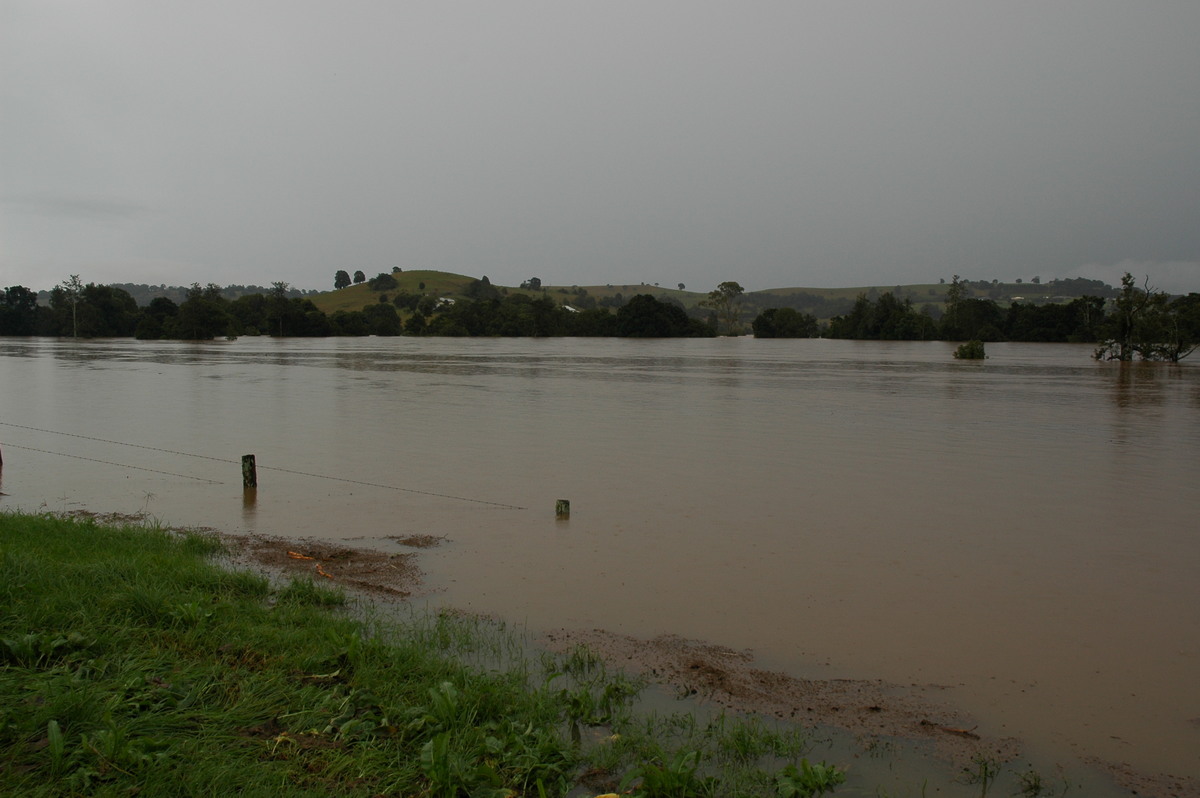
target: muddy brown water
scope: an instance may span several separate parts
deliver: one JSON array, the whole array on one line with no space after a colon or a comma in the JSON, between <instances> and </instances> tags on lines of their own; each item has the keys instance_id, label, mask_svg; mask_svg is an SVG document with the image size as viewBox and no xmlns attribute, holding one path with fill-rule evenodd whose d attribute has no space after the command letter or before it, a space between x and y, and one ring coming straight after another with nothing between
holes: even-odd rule
<instances>
[{"instance_id":1,"label":"muddy brown water","mask_svg":"<svg viewBox=\"0 0 1200 798\"><path fill-rule=\"evenodd\" d=\"M1018 736L1056 757L1093 756L1154 772L1200 777L1200 362L1177 366L1095 363L1087 346L989 344L986 362L955 362L950 344L730 339L696 341L373 339L283 340L244 338L207 344L0 338L0 508L148 512L168 523L340 541L395 551L394 538L417 534L446 538L420 557L433 601L525 621L532 628L596 628L647 638L666 632L752 650L763 666L797 673L940 686L990 734ZM239 459L248 452L257 455L260 487L251 499L242 490ZM559 498L572 502L569 521L554 519Z\"/></svg>"}]
</instances>

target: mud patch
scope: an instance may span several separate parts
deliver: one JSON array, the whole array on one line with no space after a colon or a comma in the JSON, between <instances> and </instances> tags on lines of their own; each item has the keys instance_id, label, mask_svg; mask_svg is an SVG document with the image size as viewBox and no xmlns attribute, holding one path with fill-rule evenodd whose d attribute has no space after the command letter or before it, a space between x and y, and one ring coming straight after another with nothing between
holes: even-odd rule
<instances>
[{"instance_id":1,"label":"mud patch","mask_svg":"<svg viewBox=\"0 0 1200 798\"><path fill-rule=\"evenodd\" d=\"M973 721L956 711L928 700L912 688L904 688L878 680L808 680L752 667L752 654L668 635L646 640L601 631L558 630L545 636L544 644L549 649L564 653L582 644L611 665L670 687L682 698L707 701L735 712L750 712L811 725L824 725L848 731L866 742L875 738L894 737L929 741L938 755L957 766L968 766L978 755L1001 761L1013 760L1021 752L1017 740L1010 738L989 738L975 733Z\"/></svg>"},{"instance_id":2,"label":"mud patch","mask_svg":"<svg viewBox=\"0 0 1200 798\"><path fill-rule=\"evenodd\" d=\"M280 573L311 576L315 581L326 581L381 597L400 599L410 596L420 582L421 572L416 563L416 553L388 553L339 545L326 541L299 541L258 535L242 536L223 534L221 538L228 548L235 562L253 564Z\"/></svg>"},{"instance_id":3,"label":"mud patch","mask_svg":"<svg viewBox=\"0 0 1200 798\"><path fill-rule=\"evenodd\" d=\"M936 755L957 768L969 769L980 757L1008 763L1021 755L1020 742L1014 738L991 738L977 733L974 722L959 710L935 702L921 693L940 687L905 687L878 680L833 679L810 680L752 667L752 653L666 635L646 640L600 631L562 630L547 633L541 643L547 648L563 654L582 644L610 665L674 689L679 697L709 702L732 711L768 715L805 724L834 727L854 734L865 748L877 739L887 737L929 741ZM1092 757L1083 762L1109 775L1130 793L1151 798L1200 798L1200 780L1140 772L1124 764L1111 763Z\"/></svg>"},{"instance_id":4,"label":"mud patch","mask_svg":"<svg viewBox=\"0 0 1200 798\"><path fill-rule=\"evenodd\" d=\"M401 545L413 548L430 548L438 546L446 539L446 536L436 536L424 534L418 534L401 537L397 536L389 536L385 538Z\"/></svg>"},{"instance_id":5,"label":"mud patch","mask_svg":"<svg viewBox=\"0 0 1200 798\"><path fill-rule=\"evenodd\" d=\"M1108 774L1120 785L1135 795L1146 796L1153 798L1200 798L1200 780L1163 774L1148 774L1137 771L1125 764L1116 764L1092 757L1084 759L1087 763Z\"/></svg>"}]
</instances>

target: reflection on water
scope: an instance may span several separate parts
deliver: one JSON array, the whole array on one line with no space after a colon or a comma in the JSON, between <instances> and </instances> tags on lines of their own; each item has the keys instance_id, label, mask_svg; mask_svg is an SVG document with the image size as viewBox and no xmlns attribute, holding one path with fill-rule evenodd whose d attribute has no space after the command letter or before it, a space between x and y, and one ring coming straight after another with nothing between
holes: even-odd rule
<instances>
[{"instance_id":1,"label":"reflection on water","mask_svg":"<svg viewBox=\"0 0 1200 798\"><path fill-rule=\"evenodd\" d=\"M257 487L243 487L242 512L242 526L247 529L252 529L256 528L257 506Z\"/></svg>"},{"instance_id":2,"label":"reflection on water","mask_svg":"<svg viewBox=\"0 0 1200 798\"><path fill-rule=\"evenodd\" d=\"M449 542L423 557L434 600L502 614L534 626L598 626L637 635L673 632L755 650L766 665L810 673L948 685L948 697L974 710L987 733L1027 735L1049 750L1091 753L1152 769L1200 776L1200 679L1200 542L1194 530L1200 501L1200 367L1095 363L1087 346L992 344L985 362L955 362L949 343L820 341L425 340L405 338L211 342L0 340L0 438L6 507L135 511L144 507L165 520L293 536L360 539L389 548L388 536L444 534ZM257 454L260 484L255 496L241 489L240 456ZM554 520L558 498L571 500L570 521Z\"/></svg>"}]
</instances>

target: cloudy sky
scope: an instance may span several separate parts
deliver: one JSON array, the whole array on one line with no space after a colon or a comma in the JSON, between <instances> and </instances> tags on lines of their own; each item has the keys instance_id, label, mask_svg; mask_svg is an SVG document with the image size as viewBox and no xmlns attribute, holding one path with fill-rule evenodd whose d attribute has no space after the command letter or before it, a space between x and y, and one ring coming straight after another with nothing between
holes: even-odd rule
<instances>
[{"instance_id":1,"label":"cloudy sky","mask_svg":"<svg viewBox=\"0 0 1200 798\"><path fill-rule=\"evenodd\" d=\"M1090 276L1115 283L1125 269L1171 291L1200 291L1200 2L739 2L620 0L530 2L268 1L0 0L0 286L49 287L75 273L86 282L262 284L282 280L303 288L331 288L335 270L445 269L512 285L535 275L548 284L653 282L705 291L730 278L749 289L933 282L956 273L975 279Z\"/></svg>"}]
</instances>

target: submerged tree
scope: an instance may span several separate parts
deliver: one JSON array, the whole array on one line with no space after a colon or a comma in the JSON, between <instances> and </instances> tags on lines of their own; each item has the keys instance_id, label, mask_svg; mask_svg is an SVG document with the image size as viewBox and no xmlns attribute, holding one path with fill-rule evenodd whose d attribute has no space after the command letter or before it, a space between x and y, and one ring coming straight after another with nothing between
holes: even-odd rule
<instances>
[{"instance_id":1,"label":"submerged tree","mask_svg":"<svg viewBox=\"0 0 1200 798\"><path fill-rule=\"evenodd\" d=\"M1129 361L1136 359L1177 362L1193 352L1200 343L1200 332L1194 316L1198 315L1193 301L1186 297L1172 302L1166 293L1152 288L1147 277L1140 289L1128 271L1121 279L1122 288L1114 303L1114 308L1106 322L1106 336L1094 354L1095 359Z\"/></svg>"},{"instance_id":2,"label":"submerged tree","mask_svg":"<svg viewBox=\"0 0 1200 798\"><path fill-rule=\"evenodd\" d=\"M36 328L38 310L36 293L24 286L16 285L0 291L0 335L34 335Z\"/></svg>"},{"instance_id":3,"label":"submerged tree","mask_svg":"<svg viewBox=\"0 0 1200 798\"><path fill-rule=\"evenodd\" d=\"M80 280L79 275L72 274L70 278L59 285L56 289L61 290L65 302L69 303L72 313L72 337L78 338L77 306L82 294L84 287Z\"/></svg>"},{"instance_id":4,"label":"submerged tree","mask_svg":"<svg viewBox=\"0 0 1200 798\"><path fill-rule=\"evenodd\" d=\"M284 332L284 320L287 314L289 302L287 295L290 288L288 282L276 281L272 285L267 303L267 315L269 319L277 322L278 336L283 338Z\"/></svg>"},{"instance_id":5,"label":"submerged tree","mask_svg":"<svg viewBox=\"0 0 1200 798\"><path fill-rule=\"evenodd\" d=\"M958 346L953 354L954 358L959 359L968 359L972 360L979 359L986 359L986 355L984 343L979 340L972 340Z\"/></svg>"},{"instance_id":6,"label":"submerged tree","mask_svg":"<svg viewBox=\"0 0 1200 798\"><path fill-rule=\"evenodd\" d=\"M190 340L209 340L228 331L232 317L229 311L229 302L222 296L221 287L211 283L203 288L197 283L193 283L187 294L187 299L180 305L176 314L170 325L169 337Z\"/></svg>"},{"instance_id":7,"label":"submerged tree","mask_svg":"<svg viewBox=\"0 0 1200 798\"><path fill-rule=\"evenodd\" d=\"M711 308L715 312L719 328L723 322L726 334L733 335L740 331L740 315L744 289L740 284L734 281L726 281L719 284L717 288L709 293L707 298L699 303L703 307Z\"/></svg>"},{"instance_id":8,"label":"submerged tree","mask_svg":"<svg viewBox=\"0 0 1200 798\"><path fill-rule=\"evenodd\" d=\"M1177 362L1195 351L1200 345L1200 294L1192 294L1169 301L1165 294L1156 295L1153 311L1146 320L1146 341L1141 345L1139 352L1143 359Z\"/></svg>"},{"instance_id":9,"label":"submerged tree","mask_svg":"<svg viewBox=\"0 0 1200 798\"><path fill-rule=\"evenodd\" d=\"M615 332L618 337L653 338L658 337L709 337L713 335L712 328L698 320L689 318L685 310L678 304L660 301L648 294L638 294L616 312Z\"/></svg>"},{"instance_id":10,"label":"submerged tree","mask_svg":"<svg viewBox=\"0 0 1200 798\"><path fill-rule=\"evenodd\" d=\"M805 338L816 337L819 333L819 325L817 319L810 314L799 312L791 307L767 308L754 319L751 325L755 338Z\"/></svg>"}]
</instances>

